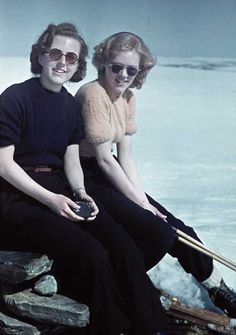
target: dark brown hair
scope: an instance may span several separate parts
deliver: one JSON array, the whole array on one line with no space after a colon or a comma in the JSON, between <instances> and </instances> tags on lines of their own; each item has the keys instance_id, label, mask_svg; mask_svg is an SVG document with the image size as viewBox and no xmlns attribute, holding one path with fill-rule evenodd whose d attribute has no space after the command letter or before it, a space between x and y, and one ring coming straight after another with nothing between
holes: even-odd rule
<instances>
[{"instance_id":1,"label":"dark brown hair","mask_svg":"<svg viewBox=\"0 0 236 335\"><path fill-rule=\"evenodd\" d=\"M105 65L110 63L113 57L117 55L120 52L127 51L131 51L135 50L139 54L140 58L140 65L139 63L140 70L134 80L130 87L136 88L140 89L145 81L147 75L150 70L155 64L156 60L148 48L140 37L132 33L128 32L119 32L109 37L103 41L94 48L95 52L94 52L92 61L93 65L97 68L99 77L103 75Z\"/></svg>"},{"instance_id":2,"label":"dark brown hair","mask_svg":"<svg viewBox=\"0 0 236 335\"><path fill-rule=\"evenodd\" d=\"M88 49L86 44L83 38L79 34L79 33L74 25L70 23L62 23L57 25L49 24L47 28L41 35L38 39L36 43L32 45L32 49L30 55L31 68L31 72L37 75L42 73L42 67L39 62L39 57L41 53L48 50L52 44L54 37L58 35L63 36L69 37L73 38L79 42L81 47L80 52L78 64L78 68L70 80L72 82L79 82L85 77L86 73L86 64L87 66L86 58L88 55Z\"/></svg>"}]
</instances>

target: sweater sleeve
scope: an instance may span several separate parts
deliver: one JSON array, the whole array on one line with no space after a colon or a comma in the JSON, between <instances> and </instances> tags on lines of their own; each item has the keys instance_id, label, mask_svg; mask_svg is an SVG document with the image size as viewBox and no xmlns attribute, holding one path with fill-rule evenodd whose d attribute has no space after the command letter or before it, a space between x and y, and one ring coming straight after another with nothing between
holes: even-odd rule
<instances>
[{"instance_id":1,"label":"sweater sleeve","mask_svg":"<svg viewBox=\"0 0 236 335\"><path fill-rule=\"evenodd\" d=\"M70 96L69 97L69 101L68 110L70 113L70 129L68 141L68 145L75 144L79 144L84 137L84 124L83 119L81 114L80 105L75 101L74 97Z\"/></svg>"},{"instance_id":2,"label":"sweater sleeve","mask_svg":"<svg viewBox=\"0 0 236 335\"><path fill-rule=\"evenodd\" d=\"M110 116L111 110L109 105L110 103L103 88L99 86L94 84L90 85L89 84L82 87L77 93L75 97L78 101L81 107L82 116L84 121L85 139L90 143L102 143L107 141L112 140L112 132Z\"/></svg>"},{"instance_id":3,"label":"sweater sleeve","mask_svg":"<svg viewBox=\"0 0 236 335\"><path fill-rule=\"evenodd\" d=\"M19 143L21 136L24 118L23 115L22 101L17 97L16 90L16 85L13 85L1 94L0 99L0 146L6 146L14 144L16 145Z\"/></svg>"}]
</instances>

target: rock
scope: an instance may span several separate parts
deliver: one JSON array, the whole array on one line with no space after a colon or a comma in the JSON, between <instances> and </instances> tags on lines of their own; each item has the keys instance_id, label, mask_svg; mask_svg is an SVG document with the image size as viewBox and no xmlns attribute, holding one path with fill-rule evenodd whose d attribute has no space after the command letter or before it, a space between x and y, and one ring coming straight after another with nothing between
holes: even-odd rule
<instances>
[{"instance_id":1,"label":"rock","mask_svg":"<svg viewBox=\"0 0 236 335\"><path fill-rule=\"evenodd\" d=\"M47 256L43 255L25 252L5 251L0 251L0 281L6 283L16 284L21 283L26 280L29 280L43 273L48 272L51 268L53 262L49 260Z\"/></svg>"},{"instance_id":2,"label":"rock","mask_svg":"<svg viewBox=\"0 0 236 335\"><path fill-rule=\"evenodd\" d=\"M57 293L57 282L55 278L51 275L46 275L42 277L34 284L34 286L33 291L38 294L40 295L47 296L52 296L52 295Z\"/></svg>"},{"instance_id":3,"label":"rock","mask_svg":"<svg viewBox=\"0 0 236 335\"><path fill-rule=\"evenodd\" d=\"M7 315L9 314L4 312L0 311L0 334L7 335L45 335L62 334L63 331L63 333L68 335L68 333L65 327L63 326L53 326L38 324L36 324L36 322L31 323L27 323L24 321L18 320L17 318Z\"/></svg>"},{"instance_id":4,"label":"rock","mask_svg":"<svg viewBox=\"0 0 236 335\"><path fill-rule=\"evenodd\" d=\"M42 333L34 326L18 320L12 317L7 316L4 314L0 312L0 334L9 335L39 335Z\"/></svg>"},{"instance_id":5,"label":"rock","mask_svg":"<svg viewBox=\"0 0 236 335\"><path fill-rule=\"evenodd\" d=\"M85 327L89 322L89 308L85 305L77 302L69 298L56 294L51 297L39 296L35 294L28 289L21 292L14 292L9 289L3 288L3 298L5 302L7 308L14 313L21 316L36 320L43 323L63 325L75 327Z\"/></svg>"}]
</instances>

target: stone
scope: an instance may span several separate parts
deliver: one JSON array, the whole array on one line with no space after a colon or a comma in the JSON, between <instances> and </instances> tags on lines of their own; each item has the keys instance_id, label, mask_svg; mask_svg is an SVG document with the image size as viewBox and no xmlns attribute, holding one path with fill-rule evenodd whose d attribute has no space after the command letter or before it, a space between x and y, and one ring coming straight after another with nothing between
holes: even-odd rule
<instances>
[{"instance_id":1,"label":"stone","mask_svg":"<svg viewBox=\"0 0 236 335\"><path fill-rule=\"evenodd\" d=\"M64 326L48 325L38 323L33 321L30 323L17 319L14 315L14 317L8 313L2 305L0 305L0 334L3 335L54 335L61 334L68 335L68 330L69 329Z\"/></svg>"},{"instance_id":2,"label":"stone","mask_svg":"<svg viewBox=\"0 0 236 335\"><path fill-rule=\"evenodd\" d=\"M39 279L34 285L33 291L38 294L40 295L47 296L52 296L52 295L57 293L57 288L58 290L56 279L51 275L45 275Z\"/></svg>"},{"instance_id":3,"label":"stone","mask_svg":"<svg viewBox=\"0 0 236 335\"><path fill-rule=\"evenodd\" d=\"M38 254L25 252L9 251L0 251L0 282L14 284L18 284L36 277L39 275L49 271L51 269L53 261L49 260L49 258L45 255Z\"/></svg>"},{"instance_id":4,"label":"stone","mask_svg":"<svg viewBox=\"0 0 236 335\"><path fill-rule=\"evenodd\" d=\"M58 294L56 294L50 297L40 296L33 293L29 288L21 292L15 292L9 288L3 287L3 298L7 308L11 311L17 315L31 319L33 319L44 323L62 325L74 327L85 327L89 322L89 308L85 305L77 302L71 299Z\"/></svg>"},{"instance_id":5,"label":"stone","mask_svg":"<svg viewBox=\"0 0 236 335\"><path fill-rule=\"evenodd\" d=\"M0 334L9 335L40 335L41 333L36 327L30 324L20 321L15 318L6 315L0 312Z\"/></svg>"}]
</instances>

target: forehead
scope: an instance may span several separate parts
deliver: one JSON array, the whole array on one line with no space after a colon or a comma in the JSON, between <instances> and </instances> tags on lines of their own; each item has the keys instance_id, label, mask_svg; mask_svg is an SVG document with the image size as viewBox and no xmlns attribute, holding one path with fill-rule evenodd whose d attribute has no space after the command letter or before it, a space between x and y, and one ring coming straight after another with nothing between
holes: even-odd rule
<instances>
[{"instance_id":1,"label":"forehead","mask_svg":"<svg viewBox=\"0 0 236 335\"><path fill-rule=\"evenodd\" d=\"M78 55L80 51L80 42L75 39L70 37L57 35L54 38L50 48L56 48L61 50L64 52L73 52Z\"/></svg>"},{"instance_id":2,"label":"forehead","mask_svg":"<svg viewBox=\"0 0 236 335\"><path fill-rule=\"evenodd\" d=\"M111 56L110 62L114 63L118 63L126 65L134 65L138 66L140 61L140 57L138 53L134 50L132 51L123 51L118 53L112 57Z\"/></svg>"}]
</instances>

